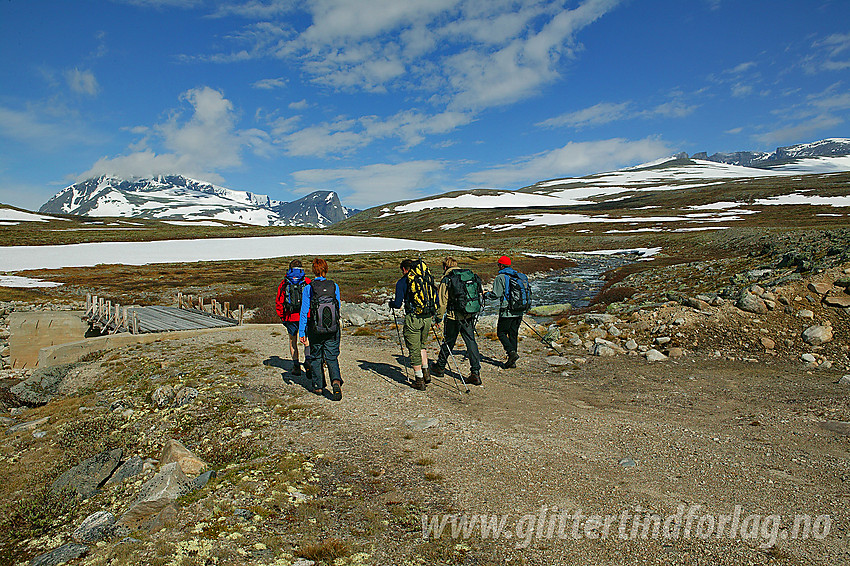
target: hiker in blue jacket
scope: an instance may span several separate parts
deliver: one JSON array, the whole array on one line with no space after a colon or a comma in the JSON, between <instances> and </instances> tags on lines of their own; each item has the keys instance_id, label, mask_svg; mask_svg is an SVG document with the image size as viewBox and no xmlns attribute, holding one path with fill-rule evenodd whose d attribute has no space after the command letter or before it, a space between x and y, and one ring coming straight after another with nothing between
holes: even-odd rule
<instances>
[{"instance_id":1,"label":"hiker in blue jacket","mask_svg":"<svg viewBox=\"0 0 850 566\"><path fill-rule=\"evenodd\" d=\"M310 349L305 361L311 369L313 393L323 394L324 379L323 362L326 364L333 391L332 396L333 400L338 401L342 398L341 386L343 382L338 361L340 346L341 327L339 318L340 292L338 285L332 281L326 279L328 268L326 261L320 258L315 258L312 265L312 270L315 276L309 285L305 285L303 290L298 332L301 343L305 345L309 343Z\"/></svg>"}]
</instances>

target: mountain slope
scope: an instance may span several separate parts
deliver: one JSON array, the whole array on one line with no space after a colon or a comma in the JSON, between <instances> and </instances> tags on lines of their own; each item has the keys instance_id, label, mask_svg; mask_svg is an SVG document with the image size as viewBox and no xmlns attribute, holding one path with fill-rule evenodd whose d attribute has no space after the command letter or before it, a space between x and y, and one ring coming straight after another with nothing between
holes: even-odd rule
<instances>
[{"instance_id":1,"label":"mountain slope","mask_svg":"<svg viewBox=\"0 0 850 566\"><path fill-rule=\"evenodd\" d=\"M90 179L67 187L53 197L38 210L43 213L66 214L94 217L125 217L183 221L218 220L265 226L277 225L326 227L357 212L344 208L335 192L319 191L296 201L286 203L272 200L265 195L233 190L177 175L141 179L129 180L106 176Z\"/></svg>"}]
</instances>

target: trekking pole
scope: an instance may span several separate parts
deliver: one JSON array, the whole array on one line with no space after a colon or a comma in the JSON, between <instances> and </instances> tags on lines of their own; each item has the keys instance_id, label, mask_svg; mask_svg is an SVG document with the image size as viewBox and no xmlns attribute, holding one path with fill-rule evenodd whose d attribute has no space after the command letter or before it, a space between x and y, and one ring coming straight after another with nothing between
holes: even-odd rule
<instances>
[{"instance_id":1,"label":"trekking pole","mask_svg":"<svg viewBox=\"0 0 850 566\"><path fill-rule=\"evenodd\" d=\"M395 310L391 308L392 313L398 338L399 344L401 350L402 358L404 358L404 347L402 342L401 335L397 321L397 317L395 313ZM403 363L405 373L405 377L409 382L409 377L407 367L407 365Z\"/></svg>"},{"instance_id":2,"label":"trekking pole","mask_svg":"<svg viewBox=\"0 0 850 566\"><path fill-rule=\"evenodd\" d=\"M560 355L563 355L563 352L554 347L551 341L548 341L542 336L530 325L522 318L522 322L532 330L538 337L543 344L549 347L553 350Z\"/></svg>"},{"instance_id":3,"label":"trekking pole","mask_svg":"<svg viewBox=\"0 0 850 566\"><path fill-rule=\"evenodd\" d=\"M442 341L437 334L435 326L431 326L437 340L441 343L441 348L445 346L447 349L451 358L455 365L455 367L459 377L465 388L465 393L469 394L470 392L469 386L467 384L464 379L459 366L453 353L451 348L449 348L445 340L445 334L443 333Z\"/></svg>"}]
</instances>

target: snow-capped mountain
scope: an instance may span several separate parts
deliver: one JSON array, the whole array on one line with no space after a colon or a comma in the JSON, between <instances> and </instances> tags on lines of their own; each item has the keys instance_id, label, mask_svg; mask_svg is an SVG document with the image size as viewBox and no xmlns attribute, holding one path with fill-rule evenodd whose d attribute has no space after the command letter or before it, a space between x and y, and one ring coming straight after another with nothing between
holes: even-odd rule
<instances>
[{"instance_id":1,"label":"snow-capped mountain","mask_svg":"<svg viewBox=\"0 0 850 566\"><path fill-rule=\"evenodd\" d=\"M830 138L814 142L783 147L779 147L772 153L761 152L741 151L730 153L716 153L710 156L703 152L694 154L691 158L748 167L763 168L767 169L780 167L791 164L798 160L850 156L850 139L844 138Z\"/></svg>"},{"instance_id":2,"label":"snow-capped mountain","mask_svg":"<svg viewBox=\"0 0 850 566\"><path fill-rule=\"evenodd\" d=\"M275 201L264 195L230 189L176 175L129 180L108 176L94 178L69 186L58 193L38 210L43 213L66 214L94 217L128 217L186 221L197 220L221 220L256 225L281 225L326 227L357 212L343 207L336 193L329 191L318 191L293 202Z\"/></svg>"}]
</instances>

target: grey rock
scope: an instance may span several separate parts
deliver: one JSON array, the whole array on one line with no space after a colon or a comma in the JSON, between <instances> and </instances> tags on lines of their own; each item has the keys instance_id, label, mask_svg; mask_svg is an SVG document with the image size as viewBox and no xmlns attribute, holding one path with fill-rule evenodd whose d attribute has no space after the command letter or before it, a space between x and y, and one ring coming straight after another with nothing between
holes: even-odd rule
<instances>
[{"instance_id":1,"label":"grey rock","mask_svg":"<svg viewBox=\"0 0 850 566\"><path fill-rule=\"evenodd\" d=\"M536 306L529 310L529 315L536 316L555 316L568 313L572 308L571 304L566 303L561 304L545 305Z\"/></svg>"},{"instance_id":2,"label":"grey rock","mask_svg":"<svg viewBox=\"0 0 850 566\"><path fill-rule=\"evenodd\" d=\"M614 325L610 325L612 326L609 326L607 331L609 335L614 337L618 337L622 335L622 331Z\"/></svg>"},{"instance_id":3,"label":"grey rock","mask_svg":"<svg viewBox=\"0 0 850 566\"><path fill-rule=\"evenodd\" d=\"M106 481L119 465L123 453L122 449L118 448L110 451L106 451L86 460L63 473L52 485L51 489L57 492L68 487L84 498L87 498L94 494Z\"/></svg>"},{"instance_id":4,"label":"grey rock","mask_svg":"<svg viewBox=\"0 0 850 566\"><path fill-rule=\"evenodd\" d=\"M814 316L814 315L813 311L807 309L803 309L799 311L798 310L797 317L799 318L803 318L813 320Z\"/></svg>"},{"instance_id":5,"label":"grey rock","mask_svg":"<svg viewBox=\"0 0 850 566\"><path fill-rule=\"evenodd\" d=\"M74 531L72 536L75 541L82 543L93 543L102 540L112 538L115 529L116 517L111 513L107 511L98 511L88 516Z\"/></svg>"},{"instance_id":6,"label":"grey rock","mask_svg":"<svg viewBox=\"0 0 850 566\"><path fill-rule=\"evenodd\" d=\"M74 365L70 363L46 368L37 368L26 380L11 387L10 391L24 404L36 406L43 405L56 395L62 382Z\"/></svg>"},{"instance_id":7,"label":"grey rock","mask_svg":"<svg viewBox=\"0 0 850 566\"><path fill-rule=\"evenodd\" d=\"M120 465L119 467L106 483L106 485L114 485L122 482L143 472L144 464L143 460L137 456L133 456Z\"/></svg>"},{"instance_id":8,"label":"grey rock","mask_svg":"<svg viewBox=\"0 0 850 566\"><path fill-rule=\"evenodd\" d=\"M418 431L422 431L439 425L439 419L432 417L426 417L420 416L415 418L406 420L404 424L413 430Z\"/></svg>"},{"instance_id":9,"label":"grey rock","mask_svg":"<svg viewBox=\"0 0 850 566\"><path fill-rule=\"evenodd\" d=\"M752 293L745 292L741 297L736 304L738 308L744 311L759 314L765 314L768 312L768 308L764 300Z\"/></svg>"},{"instance_id":10,"label":"grey rock","mask_svg":"<svg viewBox=\"0 0 850 566\"><path fill-rule=\"evenodd\" d=\"M651 362L664 361L668 359L668 357L662 353L657 350L653 349L649 349L644 354L647 360Z\"/></svg>"},{"instance_id":11,"label":"grey rock","mask_svg":"<svg viewBox=\"0 0 850 566\"><path fill-rule=\"evenodd\" d=\"M631 458L623 458L618 461L618 465L625 467L634 467L638 464Z\"/></svg>"},{"instance_id":12,"label":"grey rock","mask_svg":"<svg viewBox=\"0 0 850 566\"><path fill-rule=\"evenodd\" d=\"M630 339L626 341L624 345L626 350L631 351L635 350L639 347L635 340L631 339Z\"/></svg>"},{"instance_id":13,"label":"grey rock","mask_svg":"<svg viewBox=\"0 0 850 566\"><path fill-rule=\"evenodd\" d=\"M235 516L244 520L249 521L254 517L254 512L250 510L246 509L240 509L238 508L233 511Z\"/></svg>"},{"instance_id":14,"label":"grey rock","mask_svg":"<svg viewBox=\"0 0 850 566\"><path fill-rule=\"evenodd\" d=\"M618 320L615 315L598 313L590 313L584 315L584 319L586 323L593 324L612 324L617 322Z\"/></svg>"},{"instance_id":15,"label":"grey rock","mask_svg":"<svg viewBox=\"0 0 850 566\"><path fill-rule=\"evenodd\" d=\"M613 357L617 355L617 351L609 346L603 343L594 343L591 350L592 355L602 357Z\"/></svg>"},{"instance_id":16,"label":"grey rock","mask_svg":"<svg viewBox=\"0 0 850 566\"><path fill-rule=\"evenodd\" d=\"M172 501L185 494L193 490L194 486L192 480L187 477L180 468L177 462L174 462L163 465L159 473L149 480L140 488L137 501L139 502L165 500Z\"/></svg>"},{"instance_id":17,"label":"grey rock","mask_svg":"<svg viewBox=\"0 0 850 566\"><path fill-rule=\"evenodd\" d=\"M848 374L841 377L838 383L842 385L850 385L850 374Z\"/></svg>"},{"instance_id":18,"label":"grey rock","mask_svg":"<svg viewBox=\"0 0 850 566\"><path fill-rule=\"evenodd\" d=\"M661 346L665 345L671 342L671 338L667 336L662 336L664 337L657 337L654 341L655 344Z\"/></svg>"},{"instance_id":19,"label":"grey rock","mask_svg":"<svg viewBox=\"0 0 850 566\"><path fill-rule=\"evenodd\" d=\"M85 555L88 551L88 546L74 543L67 543L49 552L43 554L35 558L30 562L30 566L57 566L77 559Z\"/></svg>"},{"instance_id":20,"label":"grey rock","mask_svg":"<svg viewBox=\"0 0 850 566\"><path fill-rule=\"evenodd\" d=\"M20 432L34 429L43 424L49 423L50 417L48 416L35 420L17 424L12 426L6 430L6 434L14 434Z\"/></svg>"},{"instance_id":21,"label":"grey rock","mask_svg":"<svg viewBox=\"0 0 850 566\"><path fill-rule=\"evenodd\" d=\"M172 402L175 396L174 388L170 385L164 385L159 387L152 393L151 398L153 402L157 407L162 408L169 406Z\"/></svg>"},{"instance_id":22,"label":"grey rock","mask_svg":"<svg viewBox=\"0 0 850 566\"><path fill-rule=\"evenodd\" d=\"M174 407L182 407L191 404L197 398L199 394L198 390L192 387L182 387L176 394L174 402Z\"/></svg>"},{"instance_id":23,"label":"grey rock","mask_svg":"<svg viewBox=\"0 0 850 566\"><path fill-rule=\"evenodd\" d=\"M45 431L34 431L32 435L33 435L34 438L39 438L37 439L44 438L47 434L47 432Z\"/></svg>"},{"instance_id":24,"label":"grey rock","mask_svg":"<svg viewBox=\"0 0 850 566\"><path fill-rule=\"evenodd\" d=\"M572 362L569 359L561 356L548 356L544 359L549 365L554 366L561 366L568 365Z\"/></svg>"},{"instance_id":25,"label":"grey rock","mask_svg":"<svg viewBox=\"0 0 850 566\"><path fill-rule=\"evenodd\" d=\"M815 363L816 359L814 355L810 353L805 353L801 355L801 360L807 363Z\"/></svg>"},{"instance_id":26,"label":"grey rock","mask_svg":"<svg viewBox=\"0 0 850 566\"><path fill-rule=\"evenodd\" d=\"M217 477L217 474L215 470L209 470L197 476L193 481L195 489L200 489L206 486L209 481Z\"/></svg>"},{"instance_id":27,"label":"grey rock","mask_svg":"<svg viewBox=\"0 0 850 566\"><path fill-rule=\"evenodd\" d=\"M820 325L816 325L807 328L802 335L803 340L810 345L817 346L832 341L833 337L833 333L831 327Z\"/></svg>"},{"instance_id":28,"label":"grey rock","mask_svg":"<svg viewBox=\"0 0 850 566\"><path fill-rule=\"evenodd\" d=\"M710 304L706 301L701 299L690 297L686 297L683 302L683 305L689 307L699 310L708 310Z\"/></svg>"},{"instance_id":29,"label":"grey rock","mask_svg":"<svg viewBox=\"0 0 850 566\"><path fill-rule=\"evenodd\" d=\"M669 359L677 359L682 357L686 354L683 349L678 347L674 347L667 350L667 355Z\"/></svg>"}]
</instances>

